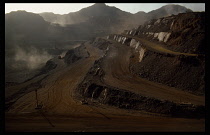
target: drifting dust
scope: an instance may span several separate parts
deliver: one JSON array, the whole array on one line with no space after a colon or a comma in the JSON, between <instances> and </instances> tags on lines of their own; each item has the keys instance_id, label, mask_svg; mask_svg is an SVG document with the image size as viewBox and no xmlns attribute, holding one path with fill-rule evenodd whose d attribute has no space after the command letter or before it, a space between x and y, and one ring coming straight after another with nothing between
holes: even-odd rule
<instances>
[{"instance_id":1,"label":"drifting dust","mask_svg":"<svg viewBox=\"0 0 210 135\"><path fill-rule=\"evenodd\" d=\"M45 62L52 58L51 54L50 56L46 51L39 50L33 47L30 48L29 51L27 51L19 47L17 47L15 56L14 61L15 59L15 63L12 64L12 67L15 68L21 68L21 67L29 69L34 69L38 68L41 64L47 63ZM17 64L20 63L22 64Z\"/></svg>"}]
</instances>

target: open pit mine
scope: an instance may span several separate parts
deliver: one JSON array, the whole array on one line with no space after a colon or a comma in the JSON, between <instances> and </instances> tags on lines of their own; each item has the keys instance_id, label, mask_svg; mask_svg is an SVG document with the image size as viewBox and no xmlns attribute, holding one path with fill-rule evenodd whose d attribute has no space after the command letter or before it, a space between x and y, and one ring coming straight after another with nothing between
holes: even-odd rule
<instances>
[{"instance_id":1,"label":"open pit mine","mask_svg":"<svg viewBox=\"0 0 210 135\"><path fill-rule=\"evenodd\" d=\"M130 30L126 30L121 33L115 33L101 37L96 37L93 39L82 43L77 47L66 52L65 56L58 56L50 59L40 71L33 77L22 83L12 84L5 87L5 123L6 131L26 131L77 132L114 132L118 131L125 132L153 132L198 131L202 132L205 131L205 49L204 45L205 33L205 12L192 12L190 13L183 13L151 20L140 26Z\"/></svg>"}]
</instances>

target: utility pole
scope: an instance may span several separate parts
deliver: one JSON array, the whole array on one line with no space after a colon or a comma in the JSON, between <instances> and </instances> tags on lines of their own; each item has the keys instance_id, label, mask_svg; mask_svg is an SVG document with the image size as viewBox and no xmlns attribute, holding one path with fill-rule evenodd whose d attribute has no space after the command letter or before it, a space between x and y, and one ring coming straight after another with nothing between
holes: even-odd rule
<instances>
[{"instance_id":1,"label":"utility pole","mask_svg":"<svg viewBox=\"0 0 210 135\"><path fill-rule=\"evenodd\" d=\"M36 96L36 108L34 109L42 109L42 104L39 105L38 102L37 89L35 90Z\"/></svg>"},{"instance_id":2,"label":"utility pole","mask_svg":"<svg viewBox=\"0 0 210 135\"><path fill-rule=\"evenodd\" d=\"M35 90L36 96L36 108L38 108L38 100L37 93L37 89Z\"/></svg>"}]
</instances>

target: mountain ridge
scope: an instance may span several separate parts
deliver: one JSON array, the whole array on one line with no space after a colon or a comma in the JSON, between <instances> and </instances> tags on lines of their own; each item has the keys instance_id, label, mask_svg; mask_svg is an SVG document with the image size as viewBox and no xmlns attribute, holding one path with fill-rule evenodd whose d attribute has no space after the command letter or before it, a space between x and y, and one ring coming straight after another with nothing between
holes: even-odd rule
<instances>
[{"instance_id":1,"label":"mountain ridge","mask_svg":"<svg viewBox=\"0 0 210 135\"><path fill-rule=\"evenodd\" d=\"M64 23L70 20L72 24L63 25L59 24L54 24L46 21L46 18L45 18L39 14L23 11L18 11L5 14L5 47L7 51L6 54L7 55L13 54L13 57L17 51L16 47L18 46L24 50L30 50L31 47L39 50L44 49L53 49L54 51L50 50L50 52L60 51L54 47L59 44L61 49L67 46L74 44L73 40L89 40L95 37L108 35L112 33L120 33L126 29L131 29L143 24L147 21L155 17L148 16L148 13L142 12L141 11L135 14L132 14L121 10L115 7L111 7L104 4L95 4L91 6L72 13L68 13L72 16L65 15L58 15L57 18L54 13L47 13L55 17L55 22L60 20ZM159 14L154 11L164 11L164 7L158 10L154 10L150 15L154 13ZM168 12L163 12L162 16L169 15ZM187 11L187 8L182 8L181 12ZM67 19L62 19L63 16L66 16ZM171 8L170 12L172 12L174 8ZM178 7L183 7L181 6L178 5ZM49 19L51 18L49 15ZM178 11L175 12L178 13Z\"/></svg>"},{"instance_id":2,"label":"mountain ridge","mask_svg":"<svg viewBox=\"0 0 210 135\"><path fill-rule=\"evenodd\" d=\"M95 4L91 6L84 8L76 12L69 12L71 13L60 15L62 14L57 14L57 17L53 12L53 14L50 13L51 16L52 14L51 18L48 15L49 13L39 13L46 21L54 23L65 24L72 24L74 21L69 21L68 18L72 18L73 19L74 14L78 14L81 18L83 13L84 15L84 11L88 16L90 13L94 15L98 13L93 11L96 10L100 12L101 11L99 10L104 11L103 9L106 9L106 11L102 13L107 13L107 10L109 13L112 9L113 13L118 12L121 14L124 13L131 16L126 19L133 19L137 16L140 17L140 14L143 14L148 16L148 19L154 19L154 15L153 14L155 13L155 15L159 14L160 11L161 12L167 11L166 13L168 13L169 12L170 15L172 14L176 14L181 13L186 11L188 12L192 12L192 10L186 8L186 7L179 5L168 5L162 6L162 7L155 10L153 10L147 13L143 11L140 11L136 13L132 13L124 11L115 7L108 6L104 4L102 6L100 2L100 4ZM175 9L177 8L179 9L175 12L172 11ZM87 19L88 18L85 18L81 20L83 21ZM170 12L167 10L169 9L174 9L170 11ZM65 20L65 23L61 21L61 20ZM138 20L142 20L140 19L135 19L135 21ZM160 15L155 18L160 18L158 17L162 15ZM100 14L100 16L105 16L101 14ZM100 10L97 9L100 8ZM158 12L158 13L156 13L154 12ZM78 23L79 22L75 21L76 22ZM142 21L137 21L140 22ZM111 15L113 15L112 13ZM180 10L182 11L179 11Z\"/></svg>"}]
</instances>

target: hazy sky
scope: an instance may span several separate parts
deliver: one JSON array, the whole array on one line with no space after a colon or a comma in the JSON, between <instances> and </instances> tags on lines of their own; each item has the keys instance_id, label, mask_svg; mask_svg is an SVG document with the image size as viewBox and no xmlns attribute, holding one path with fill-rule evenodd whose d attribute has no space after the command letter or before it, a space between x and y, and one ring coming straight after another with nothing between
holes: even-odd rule
<instances>
[{"instance_id":1,"label":"hazy sky","mask_svg":"<svg viewBox=\"0 0 210 135\"><path fill-rule=\"evenodd\" d=\"M93 5L95 3L5 3L5 13L8 13L12 11L23 10L30 12L37 13L48 12L52 12L56 14L67 14L71 12L75 12L78 11L83 8ZM139 11L149 12L149 11L157 9L165 5L170 4L177 4L182 5L194 11L205 11L205 3L106 3L106 5L110 6L114 6L124 11L130 12L131 13L135 13Z\"/></svg>"}]
</instances>

